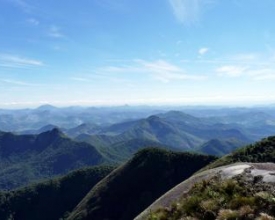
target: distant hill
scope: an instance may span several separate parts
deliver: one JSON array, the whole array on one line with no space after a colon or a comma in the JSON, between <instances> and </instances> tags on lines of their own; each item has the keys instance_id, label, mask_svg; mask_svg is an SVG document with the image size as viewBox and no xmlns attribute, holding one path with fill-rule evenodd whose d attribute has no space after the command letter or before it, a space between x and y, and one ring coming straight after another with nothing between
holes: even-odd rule
<instances>
[{"instance_id":1,"label":"distant hill","mask_svg":"<svg viewBox=\"0 0 275 220\"><path fill-rule=\"evenodd\" d=\"M74 141L64 135L62 132L55 128L55 129L36 135L15 135L11 133L4 132L0 132L0 189L9 189L21 186L40 179L52 177L69 172L69 171L89 165L96 165L108 162L93 146L87 143L82 143Z\"/></svg>"},{"instance_id":2,"label":"distant hill","mask_svg":"<svg viewBox=\"0 0 275 220\"><path fill-rule=\"evenodd\" d=\"M140 151L128 162L114 171L96 185L80 203L68 218L68 220L84 219L103 220L101 219L126 220L131 219L166 191L180 182L192 175L194 172L216 159L215 157L188 153L175 153L155 148L148 148Z\"/></svg>"},{"instance_id":3,"label":"distant hill","mask_svg":"<svg viewBox=\"0 0 275 220\"><path fill-rule=\"evenodd\" d=\"M64 129L64 131L69 137L73 137L74 138L82 134L95 134L99 131L101 130L100 126L95 124L90 124L84 123L76 127L68 129Z\"/></svg>"},{"instance_id":4,"label":"distant hill","mask_svg":"<svg viewBox=\"0 0 275 220\"><path fill-rule=\"evenodd\" d=\"M85 107L78 106L66 107L57 107L49 105L43 105L35 109L15 109L17 110L0 109L0 130L10 132L14 132L18 133L22 132L26 130L37 130L44 126L49 124L53 124L60 128L69 129L79 126L82 124L93 124L107 126L117 123L135 120L150 116L151 115L157 113L165 111L163 110L156 110L155 108L138 106L136 107Z\"/></svg>"},{"instance_id":5,"label":"distant hill","mask_svg":"<svg viewBox=\"0 0 275 220\"><path fill-rule=\"evenodd\" d=\"M182 130L178 129L178 127L161 118L157 116L151 116L147 118L139 121L132 127L120 135L118 136L125 139L136 138L148 139L154 141L183 150L191 149L195 146L200 145L203 141L203 140L193 135Z\"/></svg>"},{"instance_id":6,"label":"distant hill","mask_svg":"<svg viewBox=\"0 0 275 220\"><path fill-rule=\"evenodd\" d=\"M39 129L30 130L26 130L19 132L18 133L22 135L25 134L38 134L52 130L55 128L59 129L60 131L61 129L54 125L50 124L49 124L47 125L46 125L42 127Z\"/></svg>"},{"instance_id":7,"label":"distant hill","mask_svg":"<svg viewBox=\"0 0 275 220\"><path fill-rule=\"evenodd\" d=\"M232 129L231 126L216 124L211 124L208 120L196 118L190 115L175 111L169 112L157 115L153 115L147 118L138 120L115 124L104 128L97 134L90 135L86 133L76 137L76 140L84 141L93 145L111 149L111 145L132 140L147 140L163 146L169 146L173 149L184 151L196 151L198 147L212 139L217 139L221 140L228 139L233 139L237 142L242 142L247 143L251 142L242 132L237 129Z\"/></svg>"},{"instance_id":8,"label":"distant hill","mask_svg":"<svg viewBox=\"0 0 275 220\"><path fill-rule=\"evenodd\" d=\"M70 173L63 177L56 178L15 190L8 192L0 192L0 219L3 220L13 219L20 220L26 219L27 220L60 220L66 213L71 212L78 203L89 191L97 183L114 169L113 167L103 166L99 166L97 167L92 167L78 170Z\"/></svg>"},{"instance_id":9,"label":"distant hill","mask_svg":"<svg viewBox=\"0 0 275 220\"><path fill-rule=\"evenodd\" d=\"M217 139L213 139L205 143L200 147L198 149L197 148L198 152L204 153L210 155L222 156L226 154L228 154L241 147L241 146L245 146L247 143L244 142L236 139L227 139L223 140Z\"/></svg>"},{"instance_id":10,"label":"distant hill","mask_svg":"<svg viewBox=\"0 0 275 220\"><path fill-rule=\"evenodd\" d=\"M234 152L219 159L213 163L203 169L208 169L216 167L233 163L238 162L251 162L255 163L264 162L271 162L275 163L275 136L270 136L270 137L262 139L261 141L255 143L239 149Z\"/></svg>"}]
</instances>

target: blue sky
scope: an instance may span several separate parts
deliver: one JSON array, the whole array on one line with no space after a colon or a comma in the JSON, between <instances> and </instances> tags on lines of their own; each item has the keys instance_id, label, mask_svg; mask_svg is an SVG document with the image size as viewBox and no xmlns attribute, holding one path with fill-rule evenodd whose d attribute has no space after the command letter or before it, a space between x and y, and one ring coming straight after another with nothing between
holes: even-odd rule
<instances>
[{"instance_id":1,"label":"blue sky","mask_svg":"<svg viewBox=\"0 0 275 220\"><path fill-rule=\"evenodd\" d=\"M201 104L208 105L218 104L225 105L237 105L275 103L275 0L269 0L144 0L83 0L79 1L65 0L0 0L0 107L7 108L34 107L47 103L59 106L79 105L168 104L193 105Z\"/></svg>"}]
</instances>

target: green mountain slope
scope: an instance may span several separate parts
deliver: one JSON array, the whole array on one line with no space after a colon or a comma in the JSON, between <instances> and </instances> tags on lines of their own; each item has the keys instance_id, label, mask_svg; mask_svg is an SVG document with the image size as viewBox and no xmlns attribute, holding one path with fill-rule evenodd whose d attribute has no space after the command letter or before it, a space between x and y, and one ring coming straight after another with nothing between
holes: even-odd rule
<instances>
[{"instance_id":1,"label":"green mountain slope","mask_svg":"<svg viewBox=\"0 0 275 220\"><path fill-rule=\"evenodd\" d=\"M58 220L72 210L78 203L89 191L97 183L114 169L113 167L103 166L97 166L99 167L94 167L82 169L72 172L65 176L60 178L57 178L43 182L13 191L0 193L0 220L6 220L10 219L21 220L25 219L30 220Z\"/></svg>"},{"instance_id":2,"label":"green mountain slope","mask_svg":"<svg viewBox=\"0 0 275 220\"><path fill-rule=\"evenodd\" d=\"M211 119L207 119L197 118L179 111L169 111L169 112L157 115L153 115L147 118L143 119L116 124L106 127L99 132L99 134L93 135L82 134L77 137L77 140L85 141L95 146L108 146L120 142L128 141L132 139L138 139L154 141L163 145L170 146L179 150L194 150L206 142L212 139L234 139L242 142L249 143L251 142L243 133L234 126L212 122Z\"/></svg>"},{"instance_id":3,"label":"green mountain slope","mask_svg":"<svg viewBox=\"0 0 275 220\"><path fill-rule=\"evenodd\" d=\"M90 135L82 134L75 139L79 141L84 141L92 145L106 158L110 161L117 162L124 162L131 158L138 150L148 147L158 147L166 149L176 150L176 148L171 147L150 139L143 138L141 135L139 138L135 138L135 135L131 136L125 135L118 135L114 136L106 135Z\"/></svg>"},{"instance_id":4,"label":"green mountain slope","mask_svg":"<svg viewBox=\"0 0 275 220\"><path fill-rule=\"evenodd\" d=\"M183 150L189 150L204 143L205 141L193 135L179 129L172 124L156 116L151 116L145 119L139 120L135 122L131 122L127 129L121 133L117 135L112 136L108 135L81 135L76 138L78 140L84 141L91 144L95 146L107 147L113 144L116 144L122 142L127 142L134 139L147 140L155 143L159 145L170 146L174 149ZM113 125L111 132L115 133L114 128L121 127L118 125ZM123 123L123 128L125 128L124 125ZM105 131L108 132L108 130Z\"/></svg>"},{"instance_id":5,"label":"green mountain slope","mask_svg":"<svg viewBox=\"0 0 275 220\"><path fill-rule=\"evenodd\" d=\"M146 149L140 151L128 162L114 171L95 186L76 208L69 217L68 220L81 220L90 219L97 220L108 219L117 220L115 219L126 220L131 219L166 191L177 184L190 176L196 171L217 158L211 156L199 155L187 153L176 153L154 148Z\"/></svg>"},{"instance_id":6,"label":"green mountain slope","mask_svg":"<svg viewBox=\"0 0 275 220\"><path fill-rule=\"evenodd\" d=\"M230 153L238 148L239 148L246 145L246 143L236 139L227 139L223 140L217 139L213 139L205 143L200 147L198 149L199 152L204 153L210 155L222 156L226 154Z\"/></svg>"},{"instance_id":7,"label":"green mountain slope","mask_svg":"<svg viewBox=\"0 0 275 220\"><path fill-rule=\"evenodd\" d=\"M107 161L93 146L87 143L82 143L76 142L66 137L57 129L53 129L53 130L36 135L15 135L11 133L0 132L0 189L10 189L18 187L40 179L47 178L66 173L70 171L84 166L101 164Z\"/></svg>"}]
</instances>

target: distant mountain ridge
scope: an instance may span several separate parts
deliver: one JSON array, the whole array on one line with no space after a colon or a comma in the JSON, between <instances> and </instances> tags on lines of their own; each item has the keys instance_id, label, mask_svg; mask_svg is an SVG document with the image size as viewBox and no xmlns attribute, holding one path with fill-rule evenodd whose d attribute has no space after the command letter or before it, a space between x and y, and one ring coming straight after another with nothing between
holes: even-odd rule
<instances>
[{"instance_id":1,"label":"distant mountain ridge","mask_svg":"<svg viewBox=\"0 0 275 220\"><path fill-rule=\"evenodd\" d=\"M115 124L109 127L105 127L103 131L98 134L91 134L79 135L75 140L85 141L96 146L98 145L103 146L110 146L119 142L128 141L134 139L139 139L153 141L159 145L169 146L174 149L183 150L195 150L208 141L212 139L234 139L239 140L234 143L247 143L251 142L242 132L227 125L218 125L212 124L207 120L197 118L181 112L173 111L157 115L153 115L143 119Z\"/></svg>"},{"instance_id":2,"label":"distant mountain ridge","mask_svg":"<svg viewBox=\"0 0 275 220\"><path fill-rule=\"evenodd\" d=\"M234 138L232 139L212 139L209 141L200 146L197 150L198 150L198 152L204 153L210 155L222 156L230 153L239 148L241 147L239 146L245 146L246 144L246 143Z\"/></svg>"}]
</instances>

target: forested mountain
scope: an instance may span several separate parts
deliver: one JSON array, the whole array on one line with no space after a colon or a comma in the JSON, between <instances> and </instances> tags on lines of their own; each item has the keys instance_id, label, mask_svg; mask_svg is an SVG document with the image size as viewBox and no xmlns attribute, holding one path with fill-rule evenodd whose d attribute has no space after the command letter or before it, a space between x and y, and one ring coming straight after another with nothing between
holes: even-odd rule
<instances>
[{"instance_id":1,"label":"forested mountain","mask_svg":"<svg viewBox=\"0 0 275 220\"><path fill-rule=\"evenodd\" d=\"M0 189L15 190L0 193L0 217L4 219L40 219L41 213L48 213L42 216L48 219L69 218L69 220L78 219L132 219L159 197L168 190L202 168L206 169L236 162L275 162L274 137L270 137L244 148L238 148L252 142L259 137L273 132L275 125L273 115L269 112L255 112L239 110L234 110L219 114L200 117L191 115L180 111L154 112L155 114L145 115L151 111L138 112L131 118L123 110L118 109L114 112L105 109L100 113L99 109L89 109L94 115L87 114L80 119L74 114L87 111L81 108L66 108L61 110L52 106L43 106L33 111L27 110L21 110L20 117L14 113L15 117L11 116L9 111L5 112L5 117L0 109L0 120L5 119L4 125L9 126L7 118L11 119L11 127L15 118L24 126L24 120L31 119L30 129L22 130L17 133L5 132L0 132ZM97 168L92 168L76 171L68 176L56 179L56 177L84 167L103 164L115 164L120 166L112 172L113 167ZM163 149L168 149L176 151L193 151L220 156L229 154L219 159L213 156L167 151ZM18 189L18 187L42 180L46 181ZM73 122L70 127L63 123L65 119ZM57 122L65 127L59 128L52 122ZM101 119L109 115L113 116L109 119ZM40 117L44 118L42 123ZM147 148L153 146L158 148ZM207 165L215 160L211 165Z\"/></svg>"},{"instance_id":2,"label":"forested mountain","mask_svg":"<svg viewBox=\"0 0 275 220\"><path fill-rule=\"evenodd\" d=\"M54 127L57 127L69 136L74 138L82 134L95 135L118 135L132 129L143 120L147 120L151 116L159 117L162 121L188 134L207 141L211 139L227 139L233 136L238 139L246 138L250 141L256 141L264 137L272 135L275 127L275 120L274 107L270 106L263 107L245 108L206 107L191 107L145 106L135 107L131 106L109 107L74 107L58 108L47 104L36 109L28 109L10 110L0 109L0 130L24 134L29 134L34 133L38 134Z\"/></svg>"},{"instance_id":3,"label":"forested mountain","mask_svg":"<svg viewBox=\"0 0 275 220\"><path fill-rule=\"evenodd\" d=\"M245 146L246 144L246 143L236 139L232 138L230 139L213 139L205 143L196 150L199 152L204 153L209 155L224 156L222 155L228 154L232 152L241 146Z\"/></svg>"},{"instance_id":4,"label":"forested mountain","mask_svg":"<svg viewBox=\"0 0 275 220\"><path fill-rule=\"evenodd\" d=\"M0 219L5 220L12 219L17 220L21 220L25 219L30 220L58 220L73 210L73 209L85 195L89 192L91 188L112 171L115 167L105 166L99 166L97 167L92 167L78 170L70 173L63 177L56 178L15 190L7 192L0 192Z\"/></svg>"},{"instance_id":5,"label":"forested mountain","mask_svg":"<svg viewBox=\"0 0 275 220\"><path fill-rule=\"evenodd\" d=\"M50 180L20 189L8 192L4 192L0 193L0 213L1 219L7 220L11 218L18 219L57 219L64 218L69 220L102 219L111 219L115 220L124 219L132 219L158 198L174 186L183 181L202 168L207 169L237 162L275 162L275 137L268 137L259 142L240 149L233 153L217 160L214 156L210 156L188 153L173 152L155 148L149 148L139 151L131 160L112 171L113 167L100 167L84 169L74 172L64 177ZM212 180L206 184L209 189L216 186L221 188L225 186L223 182L213 182ZM258 210L255 214L260 215L260 211L267 211L262 207L253 206L253 210ZM244 185L249 187L250 182L237 182ZM152 212L151 218L161 219ZM56 133L62 136L59 131L55 129L51 132ZM188 201L192 199L193 194L189 194ZM201 215L194 208L195 215ZM256 187L251 195L258 192ZM259 187L268 187L270 186L261 184ZM263 164L258 168L263 170ZM211 174L213 176L215 172L209 171ZM246 181L250 178L249 178L239 181ZM225 195L223 190L221 196ZM206 194L201 194L201 196L206 196ZM220 214L215 211L215 215ZM51 133L45 133L49 136ZM238 214L242 213L237 210ZM242 207L242 199L240 205Z\"/></svg>"},{"instance_id":6,"label":"forested mountain","mask_svg":"<svg viewBox=\"0 0 275 220\"><path fill-rule=\"evenodd\" d=\"M140 151L128 162L114 171L95 186L80 203L67 220L86 219L100 220L105 219L115 219L126 220L131 219L162 194L169 189L190 176L199 169L217 158L210 156L201 155L186 153L176 153L155 148L150 149L145 149Z\"/></svg>"},{"instance_id":7,"label":"forested mountain","mask_svg":"<svg viewBox=\"0 0 275 220\"><path fill-rule=\"evenodd\" d=\"M9 189L24 185L32 181L38 180L40 179L53 177L57 175L64 174L69 171L89 165L96 165L108 162L91 144L77 142L70 139L57 129L53 129L53 130L42 133L38 135L15 135L11 133L4 132L0 132L0 189Z\"/></svg>"},{"instance_id":8,"label":"forested mountain","mask_svg":"<svg viewBox=\"0 0 275 220\"><path fill-rule=\"evenodd\" d=\"M57 108L53 106L46 105L35 109L13 110L0 110L0 129L7 130L11 130L19 134L39 134L56 127L69 137L74 138L79 141L84 141L93 145L103 152L112 151L112 145L131 143L135 140L147 142L160 146L169 146L174 149L182 150L195 151L199 149L209 149L201 151L206 153L211 152L210 148L224 148L215 150L214 154L222 155L234 149L258 140L264 137L272 135L275 128L275 116L272 112L272 107L260 108L201 108L197 107L191 108L178 107L179 110L168 111L169 107L162 107L158 109L155 107L134 107L126 106L110 108L87 108L79 107ZM9 129L5 126L12 126ZM213 144L213 140L218 140L214 143ZM211 146L207 145L211 142Z\"/></svg>"},{"instance_id":9,"label":"forested mountain","mask_svg":"<svg viewBox=\"0 0 275 220\"><path fill-rule=\"evenodd\" d=\"M208 141L212 139L236 139L235 144L239 147L237 143L247 143L251 142L242 132L236 129L232 129L231 126L221 125L214 125L204 120L193 117L180 112L168 112L167 114L155 115L148 117L149 118L118 124L112 125L110 130L106 127L103 134L96 134L92 135L86 134L79 135L76 139L82 141L92 144L92 145L106 147L121 142L129 141L135 139L139 139L152 141L160 145L169 146L174 149L183 150L194 150ZM107 135L108 133L112 133L112 135Z\"/></svg>"}]
</instances>

